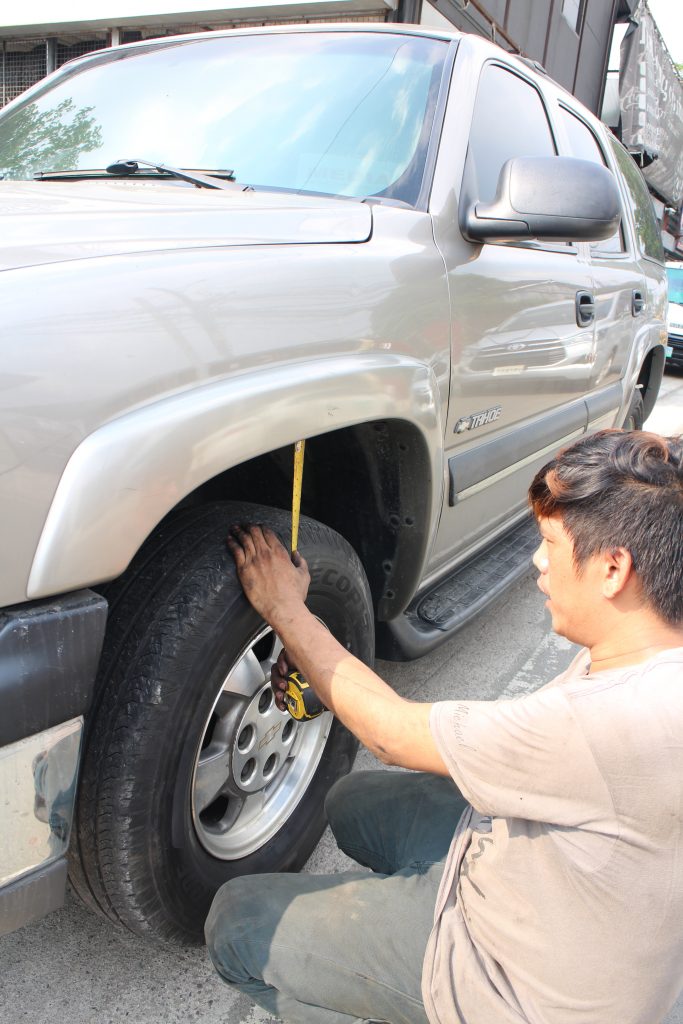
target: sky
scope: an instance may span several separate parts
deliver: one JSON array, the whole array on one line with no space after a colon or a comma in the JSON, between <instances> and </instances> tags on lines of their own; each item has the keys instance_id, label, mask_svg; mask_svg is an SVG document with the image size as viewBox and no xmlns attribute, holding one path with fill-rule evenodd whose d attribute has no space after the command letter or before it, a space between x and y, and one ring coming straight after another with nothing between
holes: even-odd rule
<instances>
[{"instance_id":1,"label":"sky","mask_svg":"<svg viewBox=\"0 0 683 1024\"><path fill-rule=\"evenodd\" d=\"M25 0L20 4L15 4L8 0L0 0L0 26L46 22L57 20L120 17L172 13L187 11L215 10L224 6L219 0L93 0L61 0L57 6L54 0ZM651 11L674 62L683 63L683 0L648 0ZM11 3L12 14L2 8L10 8ZM60 13L56 19L56 6Z\"/></svg>"},{"instance_id":2,"label":"sky","mask_svg":"<svg viewBox=\"0 0 683 1024\"><path fill-rule=\"evenodd\" d=\"M677 63L683 63L683 0L648 0L650 10L673 60Z\"/></svg>"}]
</instances>

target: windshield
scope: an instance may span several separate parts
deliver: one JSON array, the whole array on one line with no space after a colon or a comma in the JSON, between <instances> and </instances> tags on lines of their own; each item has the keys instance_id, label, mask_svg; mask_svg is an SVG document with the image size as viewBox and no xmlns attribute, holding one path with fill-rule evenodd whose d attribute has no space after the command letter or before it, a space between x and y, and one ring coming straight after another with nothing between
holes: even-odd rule
<instances>
[{"instance_id":1,"label":"windshield","mask_svg":"<svg viewBox=\"0 0 683 1024\"><path fill-rule=\"evenodd\" d=\"M677 303L683 305L683 265L679 268L667 268L668 286L668 297L670 302Z\"/></svg>"},{"instance_id":2,"label":"windshield","mask_svg":"<svg viewBox=\"0 0 683 1024\"><path fill-rule=\"evenodd\" d=\"M427 148L447 46L445 41L400 35L347 32L323 32L217 37L174 44L145 52L125 51L40 90L32 99L0 118L0 172L8 178L26 179L41 171L102 169L116 160L139 158L190 169L234 169L236 179L249 185L354 196L384 195L414 204L422 183Z\"/></svg>"}]
</instances>

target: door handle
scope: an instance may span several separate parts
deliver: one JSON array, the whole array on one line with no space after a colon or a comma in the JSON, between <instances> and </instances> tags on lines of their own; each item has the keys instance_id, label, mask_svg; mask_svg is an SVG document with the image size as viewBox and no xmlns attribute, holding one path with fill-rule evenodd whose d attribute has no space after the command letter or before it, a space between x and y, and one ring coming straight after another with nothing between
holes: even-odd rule
<instances>
[{"instance_id":1,"label":"door handle","mask_svg":"<svg viewBox=\"0 0 683 1024\"><path fill-rule=\"evenodd\" d=\"M641 291L634 289L632 292L632 315L635 316L639 315L645 307L645 300Z\"/></svg>"},{"instance_id":2,"label":"door handle","mask_svg":"<svg viewBox=\"0 0 683 1024\"><path fill-rule=\"evenodd\" d=\"M593 322L595 315L595 304L593 295L585 291L578 291L575 298L576 320L578 326L587 326Z\"/></svg>"}]
</instances>

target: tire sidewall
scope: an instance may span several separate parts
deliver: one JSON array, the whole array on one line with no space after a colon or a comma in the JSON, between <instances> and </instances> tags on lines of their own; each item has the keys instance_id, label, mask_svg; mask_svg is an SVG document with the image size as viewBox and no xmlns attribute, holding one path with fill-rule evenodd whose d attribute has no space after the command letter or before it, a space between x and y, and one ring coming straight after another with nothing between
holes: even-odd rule
<instances>
[{"instance_id":1,"label":"tire sidewall","mask_svg":"<svg viewBox=\"0 0 683 1024\"><path fill-rule=\"evenodd\" d=\"M640 390L636 389L632 395L627 414L624 421L623 429L631 431L636 430L642 430L644 423L644 407L642 395Z\"/></svg>"}]
</instances>

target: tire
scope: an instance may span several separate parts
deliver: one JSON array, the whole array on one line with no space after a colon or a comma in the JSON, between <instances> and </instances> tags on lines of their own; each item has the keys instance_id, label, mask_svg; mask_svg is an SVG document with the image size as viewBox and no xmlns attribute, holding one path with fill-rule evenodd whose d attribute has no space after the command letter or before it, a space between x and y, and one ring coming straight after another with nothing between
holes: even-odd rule
<instances>
[{"instance_id":1,"label":"tire","mask_svg":"<svg viewBox=\"0 0 683 1024\"><path fill-rule=\"evenodd\" d=\"M642 430L644 422L644 408L642 395L640 389L636 388L632 396L628 411L623 424L623 429L628 430Z\"/></svg>"},{"instance_id":2,"label":"tire","mask_svg":"<svg viewBox=\"0 0 683 1024\"><path fill-rule=\"evenodd\" d=\"M308 723L296 723L273 705L268 673L281 644L246 601L225 543L228 526L237 520L267 522L285 539L291 522L287 513L254 505L226 503L183 512L165 522L142 549L126 573L107 590L110 611L94 706L90 714L70 855L71 884L89 906L140 935L184 943L202 941L202 928L214 893L225 880L240 874L301 869L324 830L324 797L334 781L351 769L357 743L329 712ZM375 647L372 607L365 573L354 551L337 533L302 517L299 548L308 560L312 581L307 604L345 647L371 664Z\"/></svg>"}]
</instances>

